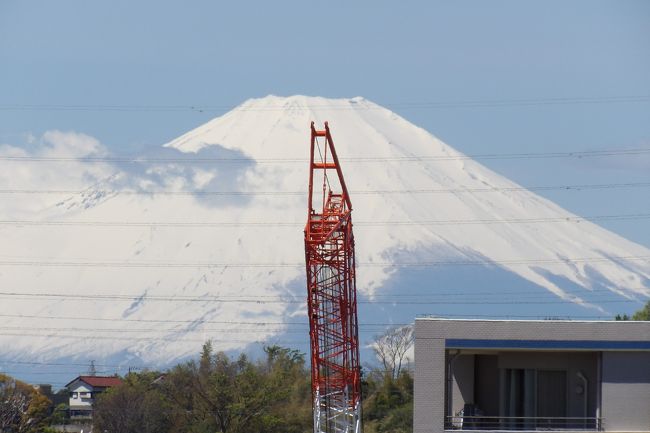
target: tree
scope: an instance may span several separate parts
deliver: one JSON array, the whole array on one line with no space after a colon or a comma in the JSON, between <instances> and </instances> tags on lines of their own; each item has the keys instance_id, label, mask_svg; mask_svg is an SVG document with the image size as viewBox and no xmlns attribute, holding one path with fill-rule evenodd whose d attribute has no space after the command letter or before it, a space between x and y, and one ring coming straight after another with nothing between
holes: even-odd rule
<instances>
[{"instance_id":1,"label":"tree","mask_svg":"<svg viewBox=\"0 0 650 433\"><path fill-rule=\"evenodd\" d=\"M391 327L374 339L373 349L380 363L380 369L371 369L362 382L364 399L363 405L364 431L368 433L410 433L412 429L413 395L413 379L409 370L403 368L405 363L409 361L408 354L413 345L413 327L408 325L403 327Z\"/></svg>"},{"instance_id":2,"label":"tree","mask_svg":"<svg viewBox=\"0 0 650 433\"><path fill-rule=\"evenodd\" d=\"M112 388L97 398L94 417L95 431L127 433L250 433L303 433L311 431L313 423L310 378L304 354L296 350L273 345L264 348L265 356L258 360L251 360L245 355L232 358L222 352L215 353L211 344L206 342L198 359L179 364L161 375L146 372L128 374L121 386ZM394 350L394 364L397 377L393 377L392 368L379 368L363 376L363 413L366 433L409 433L412 423L413 381L409 371L403 368L406 357L406 351ZM388 345L395 339L387 338L383 342Z\"/></svg>"},{"instance_id":3,"label":"tree","mask_svg":"<svg viewBox=\"0 0 650 433\"><path fill-rule=\"evenodd\" d=\"M160 375L152 372L132 373L127 375L123 384L110 389L98 396L95 406L93 417L93 423L97 431L115 433L161 433L169 431L170 425L168 405L163 395L157 387L154 380Z\"/></svg>"},{"instance_id":4,"label":"tree","mask_svg":"<svg viewBox=\"0 0 650 433\"><path fill-rule=\"evenodd\" d=\"M222 433L247 433L253 431L268 433L282 433L303 432L311 420L308 376L304 366L304 355L294 350L273 346L264 349L267 355L265 362L251 362L245 355L241 355L234 361L222 352L213 354L211 344L205 343L199 363L189 362L182 368L175 369L171 374L169 385L173 383L186 390L179 395L173 388L169 389L170 394L176 393L175 401L193 419L186 419L190 425L201 426L191 431L216 431ZM295 405L299 402L294 412L287 411L287 406ZM306 407L307 411L301 411L299 407Z\"/></svg>"},{"instance_id":5,"label":"tree","mask_svg":"<svg viewBox=\"0 0 650 433\"><path fill-rule=\"evenodd\" d=\"M50 425L62 425L66 424L68 420L67 415L69 408L68 404L64 403L61 403L55 407L50 418Z\"/></svg>"},{"instance_id":6,"label":"tree","mask_svg":"<svg viewBox=\"0 0 650 433\"><path fill-rule=\"evenodd\" d=\"M267 387L276 390L275 399L261 419L263 429L259 430L268 433L301 433L309 431L313 428L310 375L305 365L305 355L299 351L274 345L264 348L267 355L266 366Z\"/></svg>"},{"instance_id":7,"label":"tree","mask_svg":"<svg viewBox=\"0 0 650 433\"><path fill-rule=\"evenodd\" d=\"M626 314L623 315L617 314L615 318L616 321L625 321L629 320L638 321L650 321L650 301L648 301L644 307L634 313L631 317Z\"/></svg>"},{"instance_id":8,"label":"tree","mask_svg":"<svg viewBox=\"0 0 650 433\"><path fill-rule=\"evenodd\" d=\"M369 433L410 433L412 429L413 397L413 378L408 370L403 370L398 378L396 379L382 371L371 372L364 380L364 400L363 404L364 432Z\"/></svg>"},{"instance_id":9,"label":"tree","mask_svg":"<svg viewBox=\"0 0 650 433\"><path fill-rule=\"evenodd\" d=\"M49 408L51 404L50 400L31 386L25 383L14 379L6 375L0 374L0 432L7 433L33 433L41 431L46 423Z\"/></svg>"},{"instance_id":10,"label":"tree","mask_svg":"<svg viewBox=\"0 0 650 433\"><path fill-rule=\"evenodd\" d=\"M392 327L386 330L382 335L375 337L373 345L373 349L378 359L382 364L385 373L390 375L394 379L398 378L402 370L404 362L408 360L407 354L413 344L413 327L409 325L401 327Z\"/></svg>"},{"instance_id":11,"label":"tree","mask_svg":"<svg viewBox=\"0 0 650 433\"><path fill-rule=\"evenodd\" d=\"M637 321L650 321L650 301L648 301L644 307L633 314L632 319L632 320Z\"/></svg>"},{"instance_id":12,"label":"tree","mask_svg":"<svg viewBox=\"0 0 650 433\"><path fill-rule=\"evenodd\" d=\"M171 432L206 433L214 433L217 429L214 417L210 413L203 400L196 391L197 382L195 362L191 361L176 366L167 372L164 380L161 385L162 391L170 405L170 415L172 423ZM209 376L209 370L207 370L205 377Z\"/></svg>"}]
</instances>

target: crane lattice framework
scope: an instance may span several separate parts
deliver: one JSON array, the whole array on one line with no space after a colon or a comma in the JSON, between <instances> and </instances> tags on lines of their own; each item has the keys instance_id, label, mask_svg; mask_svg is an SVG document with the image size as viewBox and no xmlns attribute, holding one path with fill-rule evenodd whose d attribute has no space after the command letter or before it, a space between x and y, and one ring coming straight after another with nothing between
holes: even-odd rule
<instances>
[{"instance_id":1,"label":"crane lattice framework","mask_svg":"<svg viewBox=\"0 0 650 433\"><path fill-rule=\"evenodd\" d=\"M324 130L316 130L312 121L310 160L308 218L305 230L305 245L310 333L314 433L361 433L361 395L354 242L351 216L352 206L327 121ZM315 177L322 177L322 194L314 189Z\"/></svg>"}]
</instances>

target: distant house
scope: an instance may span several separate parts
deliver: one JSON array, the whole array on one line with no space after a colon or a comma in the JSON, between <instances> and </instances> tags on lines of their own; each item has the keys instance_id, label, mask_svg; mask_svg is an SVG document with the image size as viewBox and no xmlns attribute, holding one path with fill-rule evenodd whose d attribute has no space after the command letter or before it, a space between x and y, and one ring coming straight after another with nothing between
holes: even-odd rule
<instances>
[{"instance_id":1,"label":"distant house","mask_svg":"<svg viewBox=\"0 0 650 433\"><path fill-rule=\"evenodd\" d=\"M69 398L70 420L80 420L92 418L93 404L97 395L112 387L120 385L122 381L119 377L111 376L79 376L65 386L69 391Z\"/></svg>"},{"instance_id":2,"label":"distant house","mask_svg":"<svg viewBox=\"0 0 650 433\"><path fill-rule=\"evenodd\" d=\"M588 431L629 432L650 432L650 322L588 322L566 321L448 320L423 318L415 321L414 433L437 433L449 431L541 431L581 432Z\"/></svg>"}]
</instances>

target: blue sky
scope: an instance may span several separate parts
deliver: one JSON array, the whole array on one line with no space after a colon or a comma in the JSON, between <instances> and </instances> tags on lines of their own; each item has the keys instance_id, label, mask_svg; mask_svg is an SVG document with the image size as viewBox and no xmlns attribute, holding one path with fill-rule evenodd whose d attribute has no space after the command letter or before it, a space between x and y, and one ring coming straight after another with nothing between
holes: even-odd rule
<instances>
[{"instance_id":1,"label":"blue sky","mask_svg":"<svg viewBox=\"0 0 650 433\"><path fill-rule=\"evenodd\" d=\"M404 3L381 1L333 2L322 4L294 1L263 2L165 1L3 1L0 5L0 143L28 146L29 136L39 136L48 130L79 131L95 137L117 154L130 153L166 142L253 96L302 94L338 97L362 96L387 106L467 154L560 152L608 149L650 148L650 1L424 1ZM631 157L489 160L483 163L525 186L650 182L650 154ZM578 191L550 191L541 193L572 211L585 216L649 213L649 187ZM650 247L650 219L600 222L608 228ZM645 97L616 103L607 97ZM531 105L500 103L512 100L533 100ZM173 107L211 107L203 111L182 108L166 111ZM555 103L565 97L571 103Z\"/></svg>"}]
</instances>

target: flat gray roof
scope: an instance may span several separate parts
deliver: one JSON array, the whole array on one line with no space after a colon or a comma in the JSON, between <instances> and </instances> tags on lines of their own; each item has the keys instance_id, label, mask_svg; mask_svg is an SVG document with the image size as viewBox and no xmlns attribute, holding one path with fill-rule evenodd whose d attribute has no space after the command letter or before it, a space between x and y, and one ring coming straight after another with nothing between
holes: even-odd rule
<instances>
[{"instance_id":1,"label":"flat gray roof","mask_svg":"<svg viewBox=\"0 0 650 433\"><path fill-rule=\"evenodd\" d=\"M422 317L415 320L415 341L426 339L438 339L448 348L556 350L650 350L650 321L582 321L560 320L499 320L431 318Z\"/></svg>"}]
</instances>

